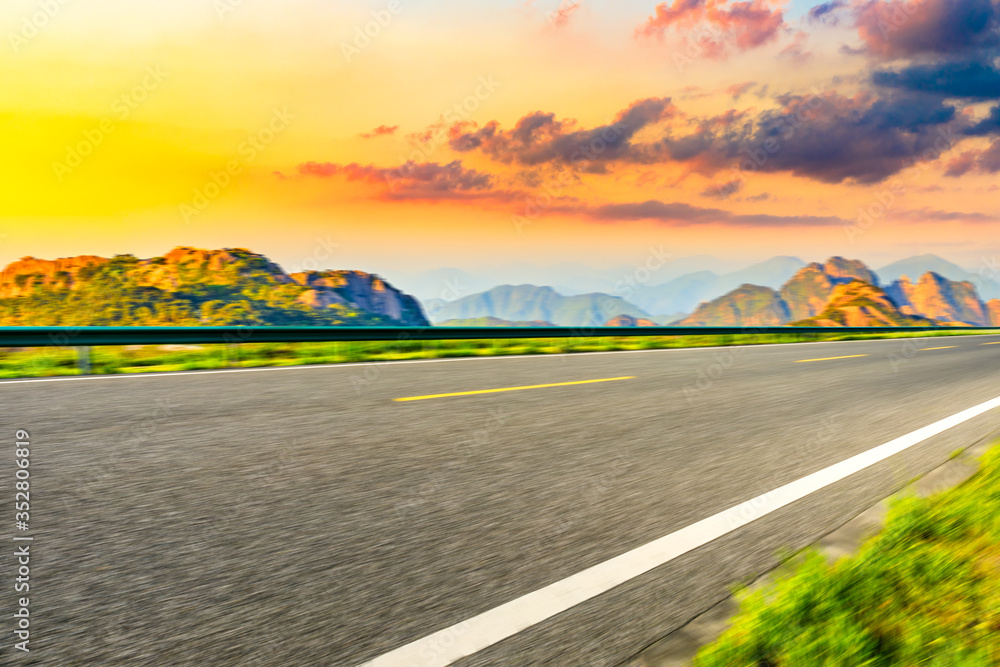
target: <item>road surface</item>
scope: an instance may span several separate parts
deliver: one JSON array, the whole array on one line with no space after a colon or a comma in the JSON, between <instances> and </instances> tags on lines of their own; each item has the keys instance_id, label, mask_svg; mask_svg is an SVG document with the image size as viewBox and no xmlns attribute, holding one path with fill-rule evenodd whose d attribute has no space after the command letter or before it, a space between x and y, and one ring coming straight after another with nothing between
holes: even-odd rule
<instances>
[{"instance_id":1,"label":"road surface","mask_svg":"<svg viewBox=\"0 0 1000 667\"><path fill-rule=\"evenodd\" d=\"M669 350L0 382L0 418L7 443L0 467L3 491L13 497L15 430L26 429L31 440L31 654L15 656L19 663L47 665L312 665L435 664L474 618L803 477L1000 395L1000 337L973 336L681 350ZM991 410L767 515L755 516L756 504L741 506L748 524L523 629L510 617L490 630L499 636L456 665L617 665L725 596L733 582L771 567L779 549L804 546L1000 425L1000 410ZM419 660L399 659L399 649L449 627L443 646L423 646ZM4 618L10 619L17 597L5 583ZM13 571L12 546L1 552L4 575ZM11 515L7 544L16 533Z\"/></svg>"}]
</instances>

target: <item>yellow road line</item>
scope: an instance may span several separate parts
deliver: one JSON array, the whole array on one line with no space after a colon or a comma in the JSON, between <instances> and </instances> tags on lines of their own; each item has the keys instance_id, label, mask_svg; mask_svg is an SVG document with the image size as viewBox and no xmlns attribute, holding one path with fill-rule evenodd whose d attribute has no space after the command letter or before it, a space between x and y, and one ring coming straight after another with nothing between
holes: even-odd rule
<instances>
[{"instance_id":1,"label":"yellow road line","mask_svg":"<svg viewBox=\"0 0 1000 667\"><path fill-rule=\"evenodd\" d=\"M1000 344L1000 341L996 341L998 342L991 342L981 343L981 345L987 345Z\"/></svg>"},{"instance_id":2,"label":"yellow road line","mask_svg":"<svg viewBox=\"0 0 1000 667\"><path fill-rule=\"evenodd\" d=\"M833 357L812 359L798 360L794 363L810 362L841 359L860 357L869 356L866 354L858 354L856 355L852 355Z\"/></svg>"},{"instance_id":3,"label":"yellow road line","mask_svg":"<svg viewBox=\"0 0 1000 667\"><path fill-rule=\"evenodd\" d=\"M921 348L920 351L936 350L953 348L958 346L943 346L943 347Z\"/></svg>"},{"instance_id":4,"label":"yellow road line","mask_svg":"<svg viewBox=\"0 0 1000 667\"><path fill-rule=\"evenodd\" d=\"M397 398L392 400L399 402L422 400L447 397L503 392L532 389L576 385L615 381L631 379L635 379L636 375L619 377L578 381L563 382L557 383L512 387L478 390L459 392L417 396Z\"/></svg>"}]
</instances>

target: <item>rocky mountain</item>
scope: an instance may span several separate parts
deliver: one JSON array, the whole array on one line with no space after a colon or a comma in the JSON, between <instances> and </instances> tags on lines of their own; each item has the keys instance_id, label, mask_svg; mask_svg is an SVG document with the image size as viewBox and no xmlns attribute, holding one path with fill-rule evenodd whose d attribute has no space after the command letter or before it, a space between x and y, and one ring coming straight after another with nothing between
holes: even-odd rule
<instances>
[{"instance_id":1,"label":"rocky mountain","mask_svg":"<svg viewBox=\"0 0 1000 667\"><path fill-rule=\"evenodd\" d=\"M436 308L433 316L434 322L442 322L447 320L492 317L512 321L547 321L559 326L598 326L612 317L624 314L648 319L648 313L621 298L601 293L565 296L548 287L529 285L502 285L492 289L443 304Z\"/></svg>"},{"instance_id":2,"label":"rocky mountain","mask_svg":"<svg viewBox=\"0 0 1000 667\"><path fill-rule=\"evenodd\" d=\"M655 322L649 319L641 318L637 318L627 315L620 315L605 322L603 326L622 327L656 326Z\"/></svg>"},{"instance_id":3,"label":"rocky mountain","mask_svg":"<svg viewBox=\"0 0 1000 667\"><path fill-rule=\"evenodd\" d=\"M936 324L935 320L901 312L885 291L874 285L861 280L854 280L836 285L824 309L818 315L790 323L795 326L853 326L863 327L886 326L932 326Z\"/></svg>"},{"instance_id":4,"label":"rocky mountain","mask_svg":"<svg viewBox=\"0 0 1000 667\"><path fill-rule=\"evenodd\" d=\"M109 262L107 258L88 255L52 260L38 259L28 256L10 264L0 272L0 299L19 296L31 293L37 286L74 286L76 277L80 270L100 266Z\"/></svg>"},{"instance_id":5,"label":"rocky mountain","mask_svg":"<svg viewBox=\"0 0 1000 667\"><path fill-rule=\"evenodd\" d=\"M1000 326L1000 299L991 299L985 303L990 320L990 326Z\"/></svg>"},{"instance_id":6,"label":"rocky mountain","mask_svg":"<svg viewBox=\"0 0 1000 667\"><path fill-rule=\"evenodd\" d=\"M989 309L979 298L976 290L972 283L967 281L952 281L934 272L923 274L917 283L913 283L905 275L891 284L886 292L905 314L919 314L936 320L963 323L979 326L986 326L991 324Z\"/></svg>"},{"instance_id":7,"label":"rocky mountain","mask_svg":"<svg viewBox=\"0 0 1000 667\"><path fill-rule=\"evenodd\" d=\"M924 274L916 284L903 277L884 289L879 288L879 277L860 261L833 257L822 264L812 263L802 268L776 292L763 286L745 285L712 301L704 303L681 324L695 326L756 325L767 323L778 324L849 325L844 322L869 322L855 326L887 326L895 322L897 326L943 324L1000 326L1000 300L982 303L972 282L952 281L932 272Z\"/></svg>"},{"instance_id":8,"label":"rocky mountain","mask_svg":"<svg viewBox=\"0 0 1000 667\"><path fill-rule=\"evenodd\" d=\"M991 299L1000 297L1000 270L992 261L984 258L983 263L977 270L967 270L934 254L924 254L903 259L879 268L876 272L885 284L889 284L905 276L921 276L928 272L936 273L952 281L967 281L973 284L982 299Z\"/></svg>"},{"instance_id":9,"label":"rocky mountain","mask_svg":"<svg viewBox=\"0 0 1000 667\"><path fill-rule=\"evenodd\" d=\"M7 266L0 274L0 323L7 325L195 325L199 324L378 325L428 326L419 302L383 281L379 276L358 271L331 271L290 274L264 256L239 247L216 250L179 247L160 257L139 259L132 255L117 255L112 258L85 256L47 260L26 257Z\"/></svg>"},{"instance_id":10,"label":"rocky mountain","mask_svg":"<svg viewBox=\"0 0 1000 667\"><path fill-rule=\"evenodd\" d=\"M702 303L693 314L681 321L681 326L776 326L788 322L790 318L788 307L777 291L766 287L746 284L725 295L709 302Z\"/></svg>"},{"instance_id":11,"label":"rocky mountain","mask_svg":"<svg viewBox=\"0 0 1000 667\"><path fill-rule=\"evenodd\" d=\"M849 282L856 279L878 287L880 283L877 275L860 260L850 260L839 256L835 256L828 259L823 266L824 272L840 284Z\"/></svg>"},{"instance_id":12,"label":"rocky mountain","mask_svg":"<svg viewBox=\"0 0 1000 667\"><path fill-rule=\"evenodd\" d=\"M413 297L404 294L390 285L378 276L359 271L345 270L314 271L289 274L295 283L307 288L296 300L313 308L328 308L333 305L342 305L415 326L425 326L429 324L423 314L419 302Z\"/></svg>"},{"instance_id":13,"label":"rocky mountain","mask_svg":"<svg viewBox=\"0 0 1000 667\"><path fill-rule=\"evenodd\" d=\"M811 263L802 268L781 287L780 295L787 305L792 320L806 319L814 316L824 309L836 286L857 279L876 286L879 284L878 277L860 261L846 259L842 257L831 257L823 264Z\"/></svg>"}]
</instances>

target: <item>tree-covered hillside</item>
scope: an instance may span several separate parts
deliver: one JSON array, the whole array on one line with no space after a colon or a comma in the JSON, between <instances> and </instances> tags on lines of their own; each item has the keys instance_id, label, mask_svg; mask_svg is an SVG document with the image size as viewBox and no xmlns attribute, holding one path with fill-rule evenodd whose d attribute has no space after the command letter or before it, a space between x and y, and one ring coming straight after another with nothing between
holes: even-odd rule
<instances>
[{"instance_id":1,"label":"tree-covered hillside","mask_svg":"<svg viewBox=\"0 0 1000 667\"><path fill-rule=\"evenodd\" d=\"M165 256L141 260L132 255L117 255L110 259L89 257L50 261L25 258L7 267L0 278L0 325L313 325L317 326L426 324L418 303L369 273L333 271L288 275L267 258L244 249L208 251L179 247Z\"/></svg>"}]
</instances>

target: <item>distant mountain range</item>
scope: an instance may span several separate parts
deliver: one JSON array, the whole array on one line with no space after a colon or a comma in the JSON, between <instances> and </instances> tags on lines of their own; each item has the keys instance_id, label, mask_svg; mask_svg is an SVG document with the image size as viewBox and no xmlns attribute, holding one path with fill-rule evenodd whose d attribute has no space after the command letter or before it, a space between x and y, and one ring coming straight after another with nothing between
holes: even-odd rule
<instances>
[{"instance_id":1,"label":"distant mountain range","mask_svg":"<svg viewBox=\"0 0 1000 667\"><path fill-rule=\"evenodd\" d=\"M427 304L428 314L434 322L492 317L509 321L541 321L550 322L558 326L600 326L613 317L624 315L647 319L651 316L640 308L619 297L599 293L565 296L550 287L529 285L503 285L449 302L432 301Z\"/></svg>"},{"instance_id":2,"label":"distant mountain range","mask_svg":"<svg viewBox=\"0 0 1000 667\"><path fill-rule=\"evenodd\" d=\"M649 313L657 314L681 312L690 312L701 302L725 293L743 284L751 284L776 288L785 282L806 263L795 257L778 256L732 273L719 274L706 270L683 274L665 283L653 286L642 286L628 294L628 299Z\"/></svg>"},{"instance_id":3,"label":"distant mountain range","mask_svg":"<svg viewBox=\"0 0 1000 667\"><path fill-rule=\"evenodd\" d=\"M378 276L358 271L311 271L289 274L265 256L240 248L213 250L179 247L162 256L143 260L127 254L113 257L83 256L48 260L25 257L0 271L0 325L299 325L316 326L347 325L386 325L425 326L429 324L418 301L393 287Z\"/></svg>"},{"instance_id":4,"label":"distant mountain range","mask_svg":"<svg viewBox=\"0 0 1000 667\"><path fill-rule=\"evenodd\" d=\"M748 326L789 324L827 326L868 326L951 325L1000 326L1000 298L984 302L971 282L950 280L934 272L926 272L916 284L903 277L882 288L879 277L860 261L833 256L823 264L813 263L802 268L777 291L768 287L746 284L713 300L700 304L694 313L680 323L687 326Z\"/></svg>"},{"instance_id":5,"label":"distant mountain range","mask_svg":"<svg viewBox=\"0 0 1000 667\"><path fill-rule=\"evenodd\" d=\"M777 293L791 309L789 321L810 318L825 306L832 293L833 283L852 276L875 286L890 285L904 276L918 277L933 272L953 282L970 282L976 289L979 299L986 300L1000 297L1000 284L990 276L968 271L936 255L926 254L894 262L874 271L861 261L836 258L830 266L808 265L797 257L778 256L737 271L717 272L720 262L712 257L680 258L667 263L643 283L625 282L626 288L621 290L623 277L634 277L635 267L592 272L587 278L579 265L565 264L559 266L569 272L558 279L560 283L572 283L575 287L520 285L517 294L507 297L500 306L494 298L493 289L484 289L470 295L449 295L424 301L425 308L432 321L439 322L448 319L489 316L507 320L532 310L530 303L515 303L518 298L552 300L552 292L535 290L550 290L560 297L586 296L593 300L598 293L622 300L623 312L611 315L608 319L625 314L663 324L675 323L686 319L703 303L710 303L745 285L765 288ZM744 291L744 307L770 309L760 301L770 301L760 290ZM469 284L471 279L448 270L452 286ZM582 294L578 288L583 285L605 285L603 289ZM699 267L698 260L714 268L680 272L679 270ZM717 315L710 319L740 320L738 315L731 313L727 316ZM607 310L599 309L592 316L604 315ZM535 275L540 269L532 267L528 274ZM808 268L794 283L792 278ZM446 273L437 273L436 277L441 280ZM651 284L653 278L665 280ZM478 305L468 310L471 303Z\"/></svg>"},{"instance_id":6,"label":"distant mountain range","mask_svg":"<svg viewBox=\"0 0 1000 667\"><path fill-rule=\"evenodd\" d=\"M566 294L552 287L527 284L497 286L468 295L469 277L457 269L442 269L427 280L447 283L440 296L421 303L373 273L337 270L288 273L265 256L238 247L212 251L181 246L160 257L140 259L128 254L112 257L82 256L52 260L25 257L0 271L0 325L258 324L427 326L431 321L444 326L643 326L678 323L690 326L865 323L880 324L960 323L1000 327L1000 288L988 273L973 273L934 255L921 255L889 264L876 272L860 261L833 256L824 263L805 264L796 257L775 257L735 272L687 271L652 286L639 281L635 267L609 270L595 277L591 284L604 284L618 276L608 291ZM693 267L692 258L681 258L649 273L661 277ZM578 272L578 264L561 266Z\"/></svg>"},{"instance_id":7,"label":"distant mountain range","mask_svg":"<svg viewBox=\"0 0 1000 667\"><path fill-rule=\"evenodd\" d=\"M469 270L451 267L412 272L389 268L381 274L425 304L436 299L450 301L484 291L501 284L529 284L553 287L560 295L571 296L590 293L614 293L616 284L624 278L633 274L638 264L622 264L604 268L597 268L576 262L562 262L540 265L524 262L512 263ZM648 283L658 285L685 274L705 270L725 274L726 262L708 254L675 258L669 258L653 272Z\"/></svg>"}]
</instances>

